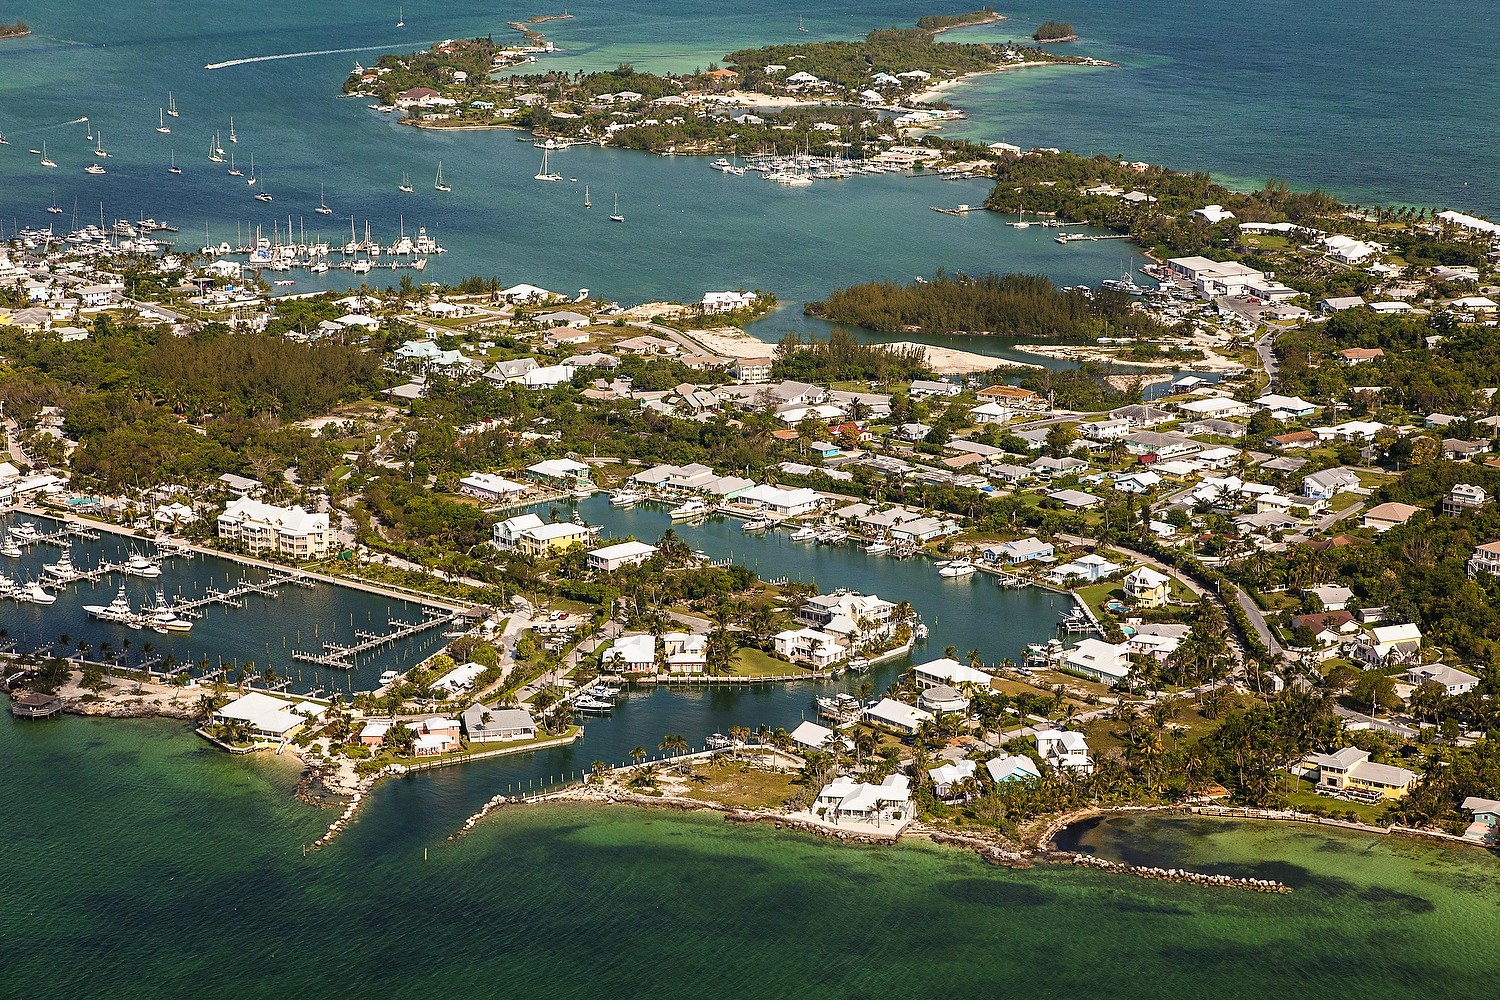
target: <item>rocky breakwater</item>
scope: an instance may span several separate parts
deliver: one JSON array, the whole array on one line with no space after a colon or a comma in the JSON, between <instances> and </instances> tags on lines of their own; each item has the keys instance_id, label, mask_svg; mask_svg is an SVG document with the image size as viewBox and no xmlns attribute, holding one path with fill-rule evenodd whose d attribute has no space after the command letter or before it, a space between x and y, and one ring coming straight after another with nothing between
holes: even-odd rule
<instances>
[{"instance_id":1,"label":"rocky breakwater","mask_svg":"<svg viewBox=\"0 0 1500 1000\"><path fill-rule=\"evenodd\" d=\"M1278 881L1208 874L1179 869L1171 869L1123 864L1090 855L1053 852L1046 860L1136 876L1144 878L1273 893L1290 893L1292 889Z\"/></svg>"}]
</instances>

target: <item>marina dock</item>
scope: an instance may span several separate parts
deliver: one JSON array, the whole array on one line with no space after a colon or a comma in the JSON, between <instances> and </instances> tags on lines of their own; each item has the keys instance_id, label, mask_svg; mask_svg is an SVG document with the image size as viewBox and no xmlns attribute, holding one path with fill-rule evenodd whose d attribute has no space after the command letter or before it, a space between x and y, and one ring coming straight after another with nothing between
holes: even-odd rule
<instances>
[{"instance_id":1,"label":"marina dock","mask_svg":"<svg viewBox=\"0 0 1500 1000\"><path fill-rule=\"evenodd\" d=\"M362 641L351 645L344 645L324 640L322 644L322 652L318 654L295 649L291 654L294 660L340 670L350 670L355 667L359 656L383 646L456 621L464 615L462 611L436 612L430 608L424 608L425 616L423 621L414 623L397 620L388 620L389 632L379 634L356 629L355 636Z\"/></svg>"}]
</instances>

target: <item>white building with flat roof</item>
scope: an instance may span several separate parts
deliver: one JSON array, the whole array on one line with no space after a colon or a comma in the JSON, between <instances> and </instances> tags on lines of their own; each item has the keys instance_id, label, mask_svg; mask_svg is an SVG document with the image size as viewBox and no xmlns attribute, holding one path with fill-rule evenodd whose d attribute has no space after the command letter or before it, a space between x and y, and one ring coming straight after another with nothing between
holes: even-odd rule
<instances>
[{"instance_id":1,"label":"white building with flat roof","mask_svg":"<svg viewBox=\"0 0 1500 1000\"><path fill-rule=\"evenodd\" d=\"M657 552L657 547L638 541L627 541L603 547L590 551L587 555L587 563L590 569L606 572L612 572L626 565L639 566Z\"/></svg>"}]
</instances>

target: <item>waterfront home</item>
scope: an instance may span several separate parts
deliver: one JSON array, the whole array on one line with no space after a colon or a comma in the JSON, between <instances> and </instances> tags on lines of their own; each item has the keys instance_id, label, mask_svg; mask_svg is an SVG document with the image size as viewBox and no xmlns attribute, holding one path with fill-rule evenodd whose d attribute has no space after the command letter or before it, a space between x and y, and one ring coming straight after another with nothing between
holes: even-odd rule
<instances>
[{"instance_id":1,"label":"waterfront home","mask_svg":"<svg viewBox=\"0 0 1500 1000\"><path fill-rule=\"evenodd\" d=\"M882 698L875 705L864 708L861 717L863 721L888 728L905 735L914 735L922 723L932 719L933 715L928 712L889 698Z\"/></svg>"},{"instance_id":2,"label":"waterfront home","mask_svg":"<svg viewBox=\"0 0 1500 1000\"><path fill-rule=\"evenodd\" d=\"M484 674L487 668L482 664L475 662L470 662L458 666L431 684L431 688L446 691L450 697L467 690Z\"/></svg>"},{"instance_id":3,"label":"waterfront home","mask_svg":"<svg viewBox=\"0 0 1500 1000\"><path fill-rule=\"evenodd\" d=\"M256 740L280 742L297 734L313 718L320 717L324 707L311 702L296 702L253 691L215 710L211 717L213 722L221 724L244 723Z\"/></svg>"},{"instance_id":4,"label":"waterfront home","mask_svg":"<svg viewBox=\"0 0 1500 1000\"><path fill-rule=\"evenodd\" d=\"M612 572L625 566L639 566L658 551L656 546L637 541L626 541L590 551L587 555L587 563L590 569L605 572Z\"/></svg>"},{"instance_id":5,"label":"waterfront home","mask_svg":"<svg viewBox=\"0 0 1500 1000\"><path fill-rule=\"evenodd\" d=\"M896 774L886 777L879 786L858 781L843 775L820 790L813 805L814 813L826 820L837 824L848 821L871 823L898 832L911 821L909 779L903 775Z\"/></svg>"},{"instance_id":6,"label":"waterfront home","mask_svg":"<svg viewBox=\"0 0 1500 1000\"><path fill-rule=\"evenodd\" d=\"M497 549L510 550L518 548L521 535L530 530L545 525L542 519L534 513L527 513L503 520L492 526L492 543Z\"/></svg>"},{"instance_id":7,"label":"waterfront home","mask_svg":"<svg viewBox=\"0 0 1500 1000\"><path fill-rule=\"evenodd\" d=\"M1092 773L1093 763L1089 757L1086 739L1082 733L1058 730L1044 730L1035 732L1034 737L1038 753L1047 764L1053 768L1074 770L1084 774Z\"/></svg>"},{"instance_id":8,"label":"waterfront home","mask_svg":"<svg viewBox=\"0 0 1500 1000\"><path fill-rule=\"evenodd\" d=\"M989 690L992 675L961 663L951 658L944 657L940 659L912 667L913 682L921 689L929 689L941 686L958 688L965 684L972 684L983 690Z\"/></svg>"},{"instance_id":9,"label":"waterfront home","mask_svg":"<svg viewBox=\"0 0 1500 1000\"><path fill-rule=\"evenodd\" d=\"M1361 522L1361 527L1372 528L1380 534L1394 527L1406 524L1421 508L1398 502L1388 502L1380 504L1364 513Z\"/></svg>"},{"instance_id":10,"label":"waterfront home","mask_svg":"<svg viewBox=\"0 0 1500 1000\"><path fill-rule=\"evenodd\" d=\"M1035 560L1051 560L1055 550L1054 544L1032 536L1007 542L986 548L983 554L986 561L1014 565Z\"/></svg>"},{"instance_id":11,"label":"waterfront home","mask_svg":"<svg viewBox=\"0 0 1500 1000\"><path fill-rule=\"evenodd\" d=\"M1468 576L1472 578L1482 572L1495 576L1500 576L1500 541L1478 545L1466 565Z\"/></svg>"},{"instance_id":12,"label":"waterfront home","mask_svg":"<svg viewBox=\"0 0 1500 1000\"><path fill-rule=\"evenodd\" d=\"M1114 644L1091 638L1081 640L1075 648L1065 652L1062 664L1063 668L1106 684L1114 684L1124 680L1131 670L1130 649L1127 643Z\"/></svg>"},{"instance_id":13,"label":"waterfront home","mask_svg":"<svg viewBox=\"0 0 1500 1000\"><path fill-rule=\"evenodd\" d=\"M1057 567L1048 574L1048 579L1060 585L1065 585L1072 577L1080 577L1089 582L1096 582L1120 570L1121 566L1114 564L1095 554L1087 554L1073 561Z\"/></svg>"},{"instance_id":14,"label":"waterfront home","mask_svg":"<svg viewBox=\"0 0 1500 1000\"><path fill-rule=\"evenodd\" d=\"M1406 683L1417 685L1428 682L1436 683L1442 686L1446 695L1453 696L1463 694L1473 690L1479 684L1479 678L1472 674L1441 664L1411 666L1406 673Z\"/></svg>"},{"instance_id":15,"label":"waterfront home","mask_svg":"<svg viewBox=\"0 0 1500 1000\"><path fill-rule=\"evenodd\" d=\"M624 672L650 672L656 669L656 638L649 633L618 637L611 647L605 650L601 657L601 664L606 668Z\"/></svg>"},{"instance_id":16,"label":"waterfront home","mask_svg":"<svg viewBox=\"0 0 1500 1000\"><path fill-rule=\"evenodd\" d=\"M755 292L730 291L723 292L706 292L700 302L700 307L704 313L719 314L752 307L757 297Z\"/></svg>"},{"instance_id":17,"label":"waterfront home","mask_svg":"<svg viewBox=\"0 0 1500 1000\"><path fill-rule=\"evenodd\" d=\"M1316 784L1319 791L1351 793L1351 797L1376 801L1380 799L1398 799L1404 796L1420 777L1416 772L1400 767L1369 762L1369 752L1352 747L1346 747L1332 754L1311 754L1306 761L1317 770Z\"/></svg>"},{"instance_id":18,"label":"waterfront home","mask_svg":"<svg viewBox=\"0 0 1500 1000\"><path fill-rule=\"evenodd\" d=\"M1361 637L1354 652L1371 667L1388 665L1405 661L1415 655L1420 648L1423 637L1419 627L1410 623L1385 626L1377 626Z\"/></svg>"},{"instance_id":19,"label":"waterfront home","mask_svg":"<svg viewBox=\"0 0 1500 1000\"><path fill-rule=\"evenodd\" d=\"M470 743L505 742L534 739L537 735L537 726L529 712L523 709L476 704L464 711L461 716L463 730Z\"/></svg>"},{"instance_id":20,"label":"waterfront home","mask_svg":"<svg viewBox=\"0 0 1500 1000\"><path fill-rule=\"evenodd\" d=\"M410 727L415 734L414 756L430 756L437 755L461 748L460 723L456 720L440 716L413 722Z\"/></svg>"},{"instance_id":21,"label":"waterfront home","mask_svg":"<svg viewBox=\"0 0 1500 1000\"><path fill-rule=\"evenodd\" d=\"M565 458L548 460L529 466L526 471L533 478L559 488L569 489L589 483L591 469L586 464Z\"/></svg>"},{"instance_id":22,"label":"waterfront home","mask_svg":"<svg viewBox=\"0 0 1500 1000\"><path fill-rule=\"evenodd\" d=\"M790 629L779 632L773 638L775 652L790 661L806 661L815 669L824 669L846 658L848 653L844 637L821 629L804 627L799 629Z\"/></svg>"},{"instance_id":23,"label":"waterfront home","mask_svg":"<svg viewBox=\"0 0 1500 1000\"><path fill-rule=\"evenodd\" d=\"M816 491L806 488L780 487L764 483L741 492L738 497L739 502L753 506L758 506L780 517L800 516L814 511L824 502Z\"/></svg>"},{"instance_id":24,"label":"waterfront home","mask_svg":"<svg viewBox=\"0 0 1500 1000\"><path fill-rule=\"evenodd\" d=\"M586 545L593 537L588 527L569 522L561 522L542 525L527 529L520 534L516 546L523 554L539 557L546 557L565 550L575 545Z\"/></svg>"},{"instance_id":25,"label":"waterfront home","mask_svg":"<svg viewBox=\"0 0 1500 1000\"><path fill-rule=\"evenodd\" d=\"M1500 801L1486 799L1475 796L1469 796L1462 802L1462 808L1471 811L1474 819L1464 833L1464 837L1494 844L1500 832Z\"/></svg>"},{"instance_id":26,"label":"waterfront home","mask_svg":"<svg viewBox=\"0 0 1500 1000\"><path fill-rule=\"evenodd\" d=\"M955 787L974 778L977 768L976 761L965 759L955 762L951 762L928 770L928 775L933 784L935 793L940 799L948 799L955 795Z\"/></svg>"},{"instance_id":27,"label":"waterfront home","mask_svg":"<svg viewBox=\"0 0 1500 1000\"><path fill-rule=\"evenodd\" d=\"M663 637L663 646L669 672L677 673L703 673L707 667L707 657L708 639L705 635L676 631L667 633Z\"/></svg>"},{"instance_id":28,"label":"waterfront home","mask_svg":"<svg viewBox=\"0 0 1500 1000\"><path fill-rule=\"evenodd\" d=\"M1143 565L1125 577L1123 583L1125 593L1128 601L1137 608L1156 608L1165 605L1170 597L1170 585L1168 576Z\"/></svg>"},{"instance_id":29,"label":"waterfront home","mask_svg":"<svg viewBox=\"0 0 1500 1000\"><path fill-rule=\"evenodd\" d=\"M219 538L243 543L250 552L272 551L299 560L322 558L327 555L329 536L329 516L325 513L310 513L300 506L285 508L265 503L247 496L241 496L229 504L217 520Z\"/></svg>"},{"instance_id":30,"label":"waterfront home","mask_svg":"<svg viewBox=\"0 0 1500 1000\"><path fill-rule=\"evenodd\" d=\"M527 488L523 485L512 482L497 475L486 473L473 473L460 481L459 493L492 502L499 502L519 496Z\"/></svg>"},{"instance_id":31,"label":"waterfront home","mask_svg":"<svg viewBox=\"0 0 1500 1000\"><path fill-rule=\"evenodd\" d=\"M362 728L359 735L360 745L370 748L377 748L383 745L385 739L392 726L391 721L381 720L373 720L366 723Z\"/></svg>"},{"instance_id":32,"label":"waterfront home","mask_svg":"<svg viewBox=\"0 0 1500 1000\"><path fill-rule=\"evenodd\" d=\"M969 699L963 696L962 692L952 687L940 685L927 688L918 697L918 707L935 715L942 713L960 714L965 712L969 705Z\"/></svg>"},{"instance_id":33,"label":"waterfront home","mask_svg":"<svg viewBox=\"0 0 1500 1000\"><path fill-rule=\"evenodd\" d=\"M794 745L810 750L821 750L835 735L833 730L810 721L804 720L791 732L790 737Z\"/></svg>"},{"instance_id":34,"label":"waterfront home","mask_svg":"<svg viewBox=\"0 0 1500 1000\"><path fill-rule=\"evenodd\" d=\"M1002 754L985 762L986 770L997 784L1013 780L1021 780L1040 779L1040 772L1035 762L1029 756L1021 755Z\"/></svg>"}]
</instances>

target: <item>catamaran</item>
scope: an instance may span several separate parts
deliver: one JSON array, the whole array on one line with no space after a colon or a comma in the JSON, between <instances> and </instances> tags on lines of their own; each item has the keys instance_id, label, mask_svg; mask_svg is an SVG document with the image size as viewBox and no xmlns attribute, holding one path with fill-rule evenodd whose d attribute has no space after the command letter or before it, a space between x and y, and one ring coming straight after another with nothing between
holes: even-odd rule
<instances>
[{"instance_id":1,"label":"catamaran","mask_svg":"<svg viewBox=\"0 0 1500 1000\"><path fill-rule=\"evenodd\" d=\"M323 196L323 186L320 182L320 206L315 210L318 214L327 215L332 215L332 209L327 206Z\"/></svg>"},{"instance_id":2,"label":"catamaran","mask_svg":"<svg viewBox=\"0 0 1500 1000\"><path fill-rule=\"evenodd\" d=\"M552 182L562 181L562 175L550 171L549 166L549 151L544 149L544 154L542 164L538 173L533 178L539 181Z\"/></svg>"},{"instance_id":3,"label":"catamaran","mask_svg":"<svg viewBox=\"0 0 1500 1000\"><path fill-rule=\"evenodd\" d=\"M403 180L398 189L405 193L412 193L414 189L410 182L407 174L403 171Z\"/></svg>"},{"instance_id":4,"label":"catamaran","mask_svg":"<svg viewBox=\"0 0 1500 1000\"><path fill-rule=\"evenodd\" d=\"M233 155L231 152L231 166L227 172L231 176L243 176L243 172L240 171L235 167Z\"/></svg>"},{"instance_id":5,"label":"catamaran","mask_svg":"<svg viewBox=\"0 0 1500 1000\"><path fill-rule=\"evenodd\" d=\"M55 197L56 190L54 185L54 191L53 204L46 210L52 214L62 214L64 210L56 204Z\"/></svg>"},{"instance_id":6,"label":"catamaran","mask_svg":"<svg viewBox=\"0 0 1500 1000\"><path fill-rule=\"evenodd\" d=\"M434 187L436 191L445 192L451 192L451 187L443 182L442 167L441 161L439 161Z\"/></svg>"},{"instance_id":7,"label":"catamaran","mask_svg":"<svg viewBox=\"0 0 1500 1000\"><path fill-rule=\"evenodd\" d=\"M180 116L177 108L175 104L175 100L170 90L169 92L169 103L165 114L169 114L175 118Z\"/></svg>"},{"instance_id":8,"label":"catamaran","mask_svg":"<svg viewBox=\"0 0 1500 1000\"><path fill-rule=\"evenodd\" d=\"M404 21L404 8L398 8L398 21L395 27L402 28L405 26Z\"/></svg>"},{"instance_id":9,"label":"catamaran","mask_svg":"<svg viewBox=\"0 0 1500 1000\"><path fill-rule=\"evenodd\" d=\"M181 168L176 167L175 162L175 151L173 151L171 155L171 160L169 168L169 173L179 175L183 172Z\"/></svg>"},{"instance_id":10,"label":"catamaran","mask_svg":"<svg viewBox=\"0 0 1500 1000\"><path fill-rule=\"evenodd\" d=\"M159 107L159 126L157 130L159 133L168 134L171 132L170 128L165 126L164 122L163 111Z\"/></svg>"},{"instance_id":11,"label":"catamaran","mask_svg":"<svg viewBox=\"0 0 1500 1000\"><path fill-rule=\"evenodd\" d=\"M614 212L610 217L610 221L622 223L626 220L623 215L619 213L618 206L618 194L616 194L614 201Z\"/></svg>"},{"instance_id":12,"label":"catamaran","mask_svg":"<svg viewBox=\"0 0 1500 1000\"><path fill-rule=\"evenodd\" d=\"M265 185L261 184L261 190L254 196L256 200L264 202L270 202L273 200L271 195L265 190Z\"/></svg>"}]
</instances>

